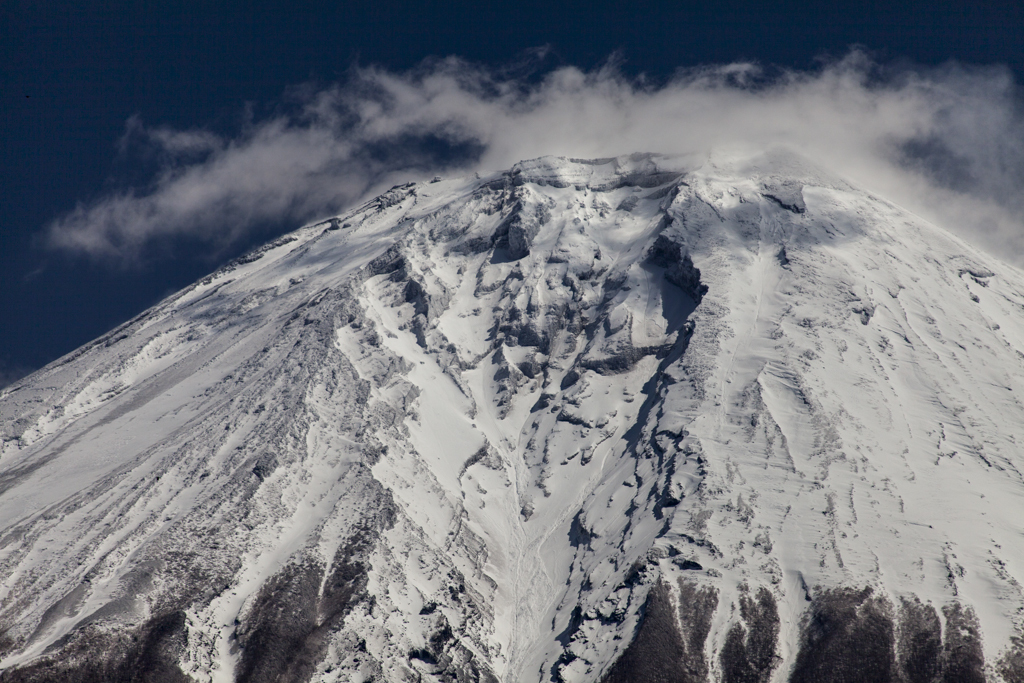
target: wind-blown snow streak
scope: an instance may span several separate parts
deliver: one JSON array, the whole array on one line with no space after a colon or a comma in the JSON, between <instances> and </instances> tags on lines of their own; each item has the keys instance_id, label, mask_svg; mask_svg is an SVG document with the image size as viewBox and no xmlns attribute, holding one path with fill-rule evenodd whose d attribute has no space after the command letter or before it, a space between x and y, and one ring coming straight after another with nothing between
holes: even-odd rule
<instances>
[{"instance_id":1,"label":"wind-blown snow streak","mask_svg":"<svg viewBox=\"0 0 1024 683\"><path fill-rule=\"evenodd\" d=\"M1018 440L1024 439L1024 277L950 235L785 153L749 157L634 157L585 161L545 157L490 176L401 186L339 218L302 229L202 280L107 336L3 391L0 463L0 614L4 679L198 680L377 680L616 681L658 674L666 680L1020 680L1024 564L1020 526L1024 487Z\"/></svg>"}]
</instances>

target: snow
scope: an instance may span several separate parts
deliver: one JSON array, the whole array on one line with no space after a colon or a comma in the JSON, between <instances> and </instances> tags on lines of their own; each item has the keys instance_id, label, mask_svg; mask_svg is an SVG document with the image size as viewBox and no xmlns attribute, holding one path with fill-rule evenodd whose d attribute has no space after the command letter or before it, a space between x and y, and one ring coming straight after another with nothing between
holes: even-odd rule
<instances>
[{"instance_id":1,"label":"snow","mask_svg":"<svg viewBox=\"0 0 1024 683\"><path fill-rule=\"evenodd\" d=\"M769 587L778 602L783 626L775 680L785 680L794 660L807 594L835 586L872 587L893 601L912 595L938 607L957 600L974 608L993 659L1022 625L1024 462L1016 443L1024 437L1024 276L929 223L786 154L721 154L709 158L636 155L591 163L550 157L518 163L509 173L397 188L333 221L310 226L176 295L120 329L0 393L0 620L18 646L2 656L1 669L31 662L95 615L109 629L131 629L171 603L187 609L189 646L179 665L198 681L231 681L240 660L236 625L254 620L258 591L287 566L309 561L326 567L353 535L373 533L365 590L375 598L354 607L332 639L314 680L401 679L442 666L410 657L447 623L465 652L448 645L453 664L475 656L501 681L598 680L630 641L650 585L683 577L717 589L719 602L706 647L713 678L721 676L718 653L734 617L741 585ZM668 278L670 266L652 256L659 235L689 255L707 289L701 301ZM645 566L639 581L625 579L635 566Z\"/></svg>"}]
</instances>

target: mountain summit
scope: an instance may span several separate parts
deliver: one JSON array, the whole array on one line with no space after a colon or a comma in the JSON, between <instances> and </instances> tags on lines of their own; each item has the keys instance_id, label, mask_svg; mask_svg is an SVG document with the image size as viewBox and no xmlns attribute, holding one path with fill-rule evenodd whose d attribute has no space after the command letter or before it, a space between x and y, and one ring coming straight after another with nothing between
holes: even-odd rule
<instances>
[{"instance_id":1,"label":"mountain summit","mask_svg":"<svg viewBox=\"0 0 1024 683\"><path fill-rule=\"evenodd\" d=\"M301 229L239 259L94 342L0 393L0 681L388 681L767 683L1024 681L1024 396L1024 276L942 230L785 152L749 156L536 159L492 175L398 186L343 216Z\"/></svg>"}]
</instances>

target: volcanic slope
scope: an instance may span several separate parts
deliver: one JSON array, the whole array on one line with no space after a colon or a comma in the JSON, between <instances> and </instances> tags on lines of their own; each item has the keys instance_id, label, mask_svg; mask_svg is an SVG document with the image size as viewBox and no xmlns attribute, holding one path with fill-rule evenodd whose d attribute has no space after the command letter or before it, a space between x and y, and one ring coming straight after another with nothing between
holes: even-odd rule
<instances>
[{"instance_id":1,"label":"volcanic slope","mask_svg":"<svg viewBox=\"0 0 1024 683\"><path fill-rule=\"evenodd\" d=\"M110 333L0 393L0 680L7 681L378 681L959 682L1024 680L1024 454L1024 276L955 237L783 151L755 155L532 160L492 175L399 186L343 216L299 230L234 262Z\"/></svg>"}]
</instances>

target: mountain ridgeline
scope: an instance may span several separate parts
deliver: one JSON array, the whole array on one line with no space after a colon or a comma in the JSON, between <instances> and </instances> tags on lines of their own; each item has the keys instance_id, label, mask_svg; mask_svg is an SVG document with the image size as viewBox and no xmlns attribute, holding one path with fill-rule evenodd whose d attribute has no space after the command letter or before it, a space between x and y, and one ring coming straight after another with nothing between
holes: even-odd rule
<instances>
[{"instance_id":1,"label":"mountain ridgeline","mask_svg":"<svg viewBox=\"0 0 1024 683\"><path fill-rule=\"evenodd\" d=\"M1024 397L1024 275L898 207L781 150L757 155L663 156L648 154L593 160L542 157L491 175L398 186L342 216L299 230L238 259L103 337L0 392L0 679L3 683L355 681L769 683L1024 683Z\"/></svg>"}]
</instances>

